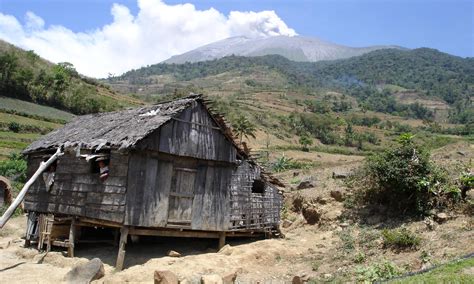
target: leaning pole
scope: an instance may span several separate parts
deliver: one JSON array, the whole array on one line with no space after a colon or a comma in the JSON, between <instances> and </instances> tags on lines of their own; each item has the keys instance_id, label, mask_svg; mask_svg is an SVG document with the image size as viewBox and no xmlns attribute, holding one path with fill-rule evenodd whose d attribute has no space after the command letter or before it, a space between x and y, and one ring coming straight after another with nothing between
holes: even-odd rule
<instances>
[{"instance_id":1,"label":"leaning pole","mask_svg":"<svg viewBox=\"0 0 474 284\"><path fill-rule=\"evenodd\" d=\"M21 203L30 187L41 174L60 156L63 155L62 147L59 147L54 155L53 155L45 162L41 162L39 167L34 174L23 187L15 199L10 205L3 215L0 219L0 228L2 228L11 217L16 209Z\"/></svg>"}]
</instances>

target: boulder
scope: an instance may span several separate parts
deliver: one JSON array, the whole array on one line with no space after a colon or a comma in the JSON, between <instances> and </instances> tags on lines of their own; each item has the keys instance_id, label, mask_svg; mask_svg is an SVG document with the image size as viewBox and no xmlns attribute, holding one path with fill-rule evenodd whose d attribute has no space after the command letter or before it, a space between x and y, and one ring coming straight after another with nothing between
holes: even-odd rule
<instances>
[{"instance_id":1,"label":"boulder","mask_svg":"<svg viewBox=\"0 0 474 284\"><path fill-rule=\"evenodd\" d=\"M292 280L292 284L302 284L304 283L300 276L294 276Z\"/></svg>"},{"instance_id":2,"label":"boulder","mask_svg":"<svg viewBox=\"0 0 474 284\"><path fill-rule=\"evenodd\" d=\"M293 222L287 219L285 219L284 221L283 219L282 226L283 228L287 228L290 227L293 223Z\"/></svg>"},{"instance_id":3,"label":"boulder","mask_svg":"<svg viewBox=\"0 0 474 284\"><path fill-rule=\"evenodd\" d=\"M448 219L448 215L445 213L439 213L435 215L435 220L439 223L443 223L447 221Z\"/></svg>"},{"instance_id":4,"label":"boulder","mask_svg":"<svg viewBox=\"0 0 474 284\"><path fill-rule=\"evenodd\" d=\"M350 176L350 173L349 172L337 171L333 171L332 176L333 179L344 179Z\"/></svg>"},{"instance_id":5,"label":"boulder","mask_svg":"<svg viewBox=\"0 0 474 284\"><path fill-rule=\"evenodd\" d=\"M313 225L319 222L321 217L321 214L312 206L305 206L302 211L302 214L308 224Z\"/></svg>"},{"instance_id":6,"label":"boulder","mask_svg":"<svg viewBox=\"0 0 474 284\"><path fill-rule=\"evenodd\" d=\"M223 284L223 280L219 275L215 274L210 274L212 275L203 275L201 278L201 284Z\"/></svg>"},{"instance_id":7,"label":"boulder","mask_svg":"<svg viewBox=\"0 0 474 284\"><path fill-rule=\"evenodd\" d=\"M171 251L168 251L167 255L171 257L181 257L181 254L178 252L173 250L169 250Z\"/></svg>"},{"instance_id":8,"label":"boulder","mask_svg":"<svg viewBox=\"0 0 474 284\"><path fill-rule=\"evenodd\" d=\"M102 278L105 274L104 266L102 262L99 258L95 258L87 262L74 267L66 274L64 278L65 282L70 283L89 283L94 280Z\"/></svg>"},{"instance_id":9,"label":"boulder","mask_svg":"<svg viewBox=\"0 0 474 284\"><path fill-rule=\"evenodd\" d=\"M234 284L236 280L238 274L237 271L233 271L226 273L222 275L223 284Z\"/></svg>"},{"instance_id":10,"label":"boulder","mask_svg":"<svg viewBox=\"0 0 474 284\"><path fill-rule=\"evenodd\" d=\"M341 202L344 200L344 197L342 192L338 190L333 190L330 192L330 196L336 200L336 201Z\"/></svg>"},{"instance_id":11,"label":"boulder","mask_svg":"<svg viewBox=\"0 0 474 284\"><path fill-rule=\"evenodd\" d=\"M303 196L299 195L295 195L292 202L292 210L295 212L300 212L302 210L303 206L305 200L304 200Z\"/></svg>"},{"instance_id":12,"label":"boulder","mask_svg":"<svg viewBox=\"0 0 474 284\"><path fill-rule=\"evenodd\" d=\"M306 181L301 181L296 188L298 190L310 188L314 187L314 186L313 182L309 180L304 180Z\"/></svg>"},{"instance_id":13,"label":"boulder","mask_svg":"<svg viewBox=\"0 0 474 284\"><path fill-rule=\"evenodd\" d=\"M156 270L154 273L154 284L178 284L179 282L178 277L172 272L168 270Z\"/></svg>"}]
</instances>

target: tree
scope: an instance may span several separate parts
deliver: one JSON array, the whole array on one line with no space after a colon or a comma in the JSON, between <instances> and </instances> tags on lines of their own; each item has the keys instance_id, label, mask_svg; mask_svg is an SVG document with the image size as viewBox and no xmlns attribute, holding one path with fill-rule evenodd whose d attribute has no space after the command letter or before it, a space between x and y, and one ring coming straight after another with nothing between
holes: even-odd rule
<instances>
[{"instance_id":1,"label":"tree","mask_svg":"<svg viewBox=\"0 0 474 284\"><path fill-rule=\"evenodd\" d=\"M309 150L309 145L310 147L313 143L313 141L306 133L302 135L301 135L299 139L299 142L302 146L302 150L308 152Z\"/></svg>"},{"instance_id":2,"label":"tree","mask_svg":"<svg viewBox=\"0 0 474 284\"><path fill-rule=\"evenodd\" d=\"M248 139L249 136L255 138L256 138L255 135L256 129L255 125L248 120L245 116L241 115L236 119L236 120L234 124L234 130L237 134L240 140L240 145L242 142L242 140L244 136Z\"/></svg>"}]
</instances>

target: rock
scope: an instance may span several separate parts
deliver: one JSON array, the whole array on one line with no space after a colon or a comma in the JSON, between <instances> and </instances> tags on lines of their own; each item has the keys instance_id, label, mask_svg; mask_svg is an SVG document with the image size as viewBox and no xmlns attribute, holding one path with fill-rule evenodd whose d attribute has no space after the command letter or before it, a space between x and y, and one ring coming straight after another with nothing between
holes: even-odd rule
<instances>
[{"instance_id":1,"label":"rock","mask_svg":"<svg viewBox=\"0 0 474 284\"><path fill-rule=\"evenodd\" d=\"M283 228L287 228L290 227L293 223L293 222L287 219L285 219L284 221L283 219L282 226Z\"/></svg>"},{"instance_id":2,"label":"rock","mask_svg":"<svg viewBox=\"0 0 474 284\"><path fill-rule=\"evenodd\" d=\"M105 274L104 266L102 262L99 258L95 258L85 263L78 265L74 267L66 274L64 278L65 282L70 283L89 283L94 280L102 278Z\"/></svg>"},{"instance_id":3,"label":"rock","mask_svg":"<svg viewBox=\"0 0 474 284\"><path fill-rule=\"evenodd\" d=\"M333 275L329 273L325 273L327 274L323 274L323 278L327 280L333 278Z\"/></svg>"},{"instance_id":4,"label":"rock","mask_svg":"<svg viewBox=\"0 0 474 284\"><path fill-rule=\"evenodd\" d=\"M337 171L333 171L332 176L333 179L344 179L350 176L350 173L348 172Z\"/></svg>"},{"instance_id":5,"label":"rock","mask_svg":"<svg viewBox=\"0 0 474 284\"><path fill-rule=\"evenodd\" d=\"M448 215L445 213L439 213L435 215L435 220L439 223L443 223L447 221L448 219Z\"/></svg>"},{"instance_id":6,"label":"rock","mask_svg":"<svg viewBox=\"0 0 474 284\"><path fill-rule=\"evenodd\" d=\"M342 228L344 228L349 227L349 223L343 222L345 223L341 223L339 226Z\"/></svg>"},{"instance_id":7,"label":"rock","mask_svg":"<svg viewBox=\"0 0 474 284\"><path fill-rule=\"evenodd\" d=\"M292 210L295 212L300 212L302 210L303 206L304 200L303 196L299 195L295 195L292 202Z\"/></svg>"},{"instance_id":8,"label":"rock","mask_svg":"<svg viewBox=\"0 0 474 284\"><path fill-rule=\"evenodd\" d=\"M186 279L181 279L183 280L179 280L179 284L192 284L192 282L190 280Z\"/></svg>"},{"instance_id":9,"label":"rock","mask_svg":"<svg viewBox=\"0 0 474 284\"><path fill-rule=\"evenodd\" d=\"M179 283L178 278L174 273L168 270L156 270L154 273L154 284L177 284Z\"/></svg>"},{"instance_id":10,"label":"rock","mask_svg":"<svg viewBox=\"0 0 474 284\"><path fill-rule=\"evenodd\" d=\"M297 172L293 172L293 177L299 176L300 172L299 172L295 171Z\"/></svg>"},{"instance_id":11,"label":"rock","mask_svg":"<svg viewBox=\"0 0 474 284\"><path fill-rule=\"evenodd\" d=\"M341 191L337 190L332 190L330 193L331 197L335 199L336 201L341 202L344 200L344 197Z\"/></svg>"},{"instance_id":12,"label":"rock","mask_svg":"<svg viewBox=\"0 0 474 284\"><path fill-rule=\"evenodd\" d=\"M294 276L292 280L292 284L302 284L304 283L300 276Z\"/></svg>"},{"instance_id":13,"label":"rock","mask_svg":"<svg viewBox=\"0 0 474 284\"><path fill-rule=\"evenodd\" d=\"M328 199L327 198L319 197L316 199L316 202L322 205L324 205L328 203Z\"/></svg>"},{"instance_id":14,"label":"rock","mask_svg":"<svg viewBox=\"0 0 474 284\"><path fill-rule=\"evenodd\" d=\"M305 206L302 211L303 216L308 224L313 225L319 222L321 215L314 207L310 206Z\"/></svg>"},{"instance_id":15,"label":"rock","mask_svg":"<svg viewBox=\"0 0 474 284\"><path fill-rule=\"evenodd\" d=\"M215 274L210 274L212 275L203 275L201 278L201 284L223 284L223 280L220 276Z\"/></svg>"},{"instance_id":16,"label":"rock","mask_svg":"<svg viewBox=\"0 0 474 284\"><path fill-rule=\"evenodd\" d=\"M169 250L171 251L168 251L167 255L171 257L181 257L181 254L178 252L173 250Z\"/></svg>"},{"instance_id":17,"label":"rock","mask_svg":"<svg viewBox=\"0 0 474 284\"><path fill-rule=\"evenodd\" d=\"M329 210L329 211L324 213L325 218L329 220L336 220L340 218L342 214L342 212L341 210L333 209L334 210Z\"/></svg>"},{"instance_id":18,"label":"rock","mask_svg":"<svg viewBox=\"0 0 474 284\"><path fill-rule=\"evenodd\" d=\"M238 274L237 271L233 271L223 274L222 278L223 284L234 284L236 280Z\"/></svg>"},{"instance_id":19,"label":"rock","mask_svg":"<svg viewBox=\"0 0 474 284\"><path fill-rule=\"evenodd\" d=\"M457 151L457 155L458 154L462 156L466 156L467 155L466 152L462 151Z\"/></svg>"},{"instance_id":20,"label":"rock","mask_svg":"<svg viewBox=\"0 0 474 284\"><path fill-rule=\"evenodd\" d=\"M434 220L430 218L426 218L424 221L425 224L429 230L434 230L436 227L436 225L434 221L432 221Z\"/></svg>"},{"instance_id":21,"label":"rock","mask_svg":"<svg viewBox=\"0 0 474 284\"><path fill-rule=\"evenodd\" d=\"M228 244L225 245L220 249L218 253L226 255L231 255L233 251L233 248Z\"/></svg>"},{"instance_id":22,"label":"rock","mask_svg":"<svg viewBox=\"0 0 474 284\"><path fill-rule=\"evenodd\" d=\"M301 181L296 188L298 190L310 188L314 187L314 183L313 185L312 181L307 180L305 181Z\"/></svg>"}]
</instances>

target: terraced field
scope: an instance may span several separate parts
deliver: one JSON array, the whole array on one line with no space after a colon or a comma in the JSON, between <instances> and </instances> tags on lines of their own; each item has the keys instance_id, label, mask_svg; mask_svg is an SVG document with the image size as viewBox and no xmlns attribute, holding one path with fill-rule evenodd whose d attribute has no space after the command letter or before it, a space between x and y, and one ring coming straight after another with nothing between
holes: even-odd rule
<instances>
[{"instance_id":1,"label":"terraced field","mask_svg":"<svg viewBox=\"0 0 474 284\"><path fill-rule=\"evenodd\" d=\"M19 153L27 146L42 135L62 126L65 123L75 117L74 115L57 109L11 98L0 97L0 160L5 159L13 153Z\"/></svg>"},{"instance_id":2,"label":"terraced field","mask_svg":"<svg viewBox=\"0 0 474 284\"><path fill-rule=\"evenodd\" d=\"M73 114L50 107L40 105L33 103L11 98L5 97L0 97L0 111L14 111L20 113L27 114L33 116L38 116L51 119L68 121L75 117Z\"/></svg>"}]
</instances>

